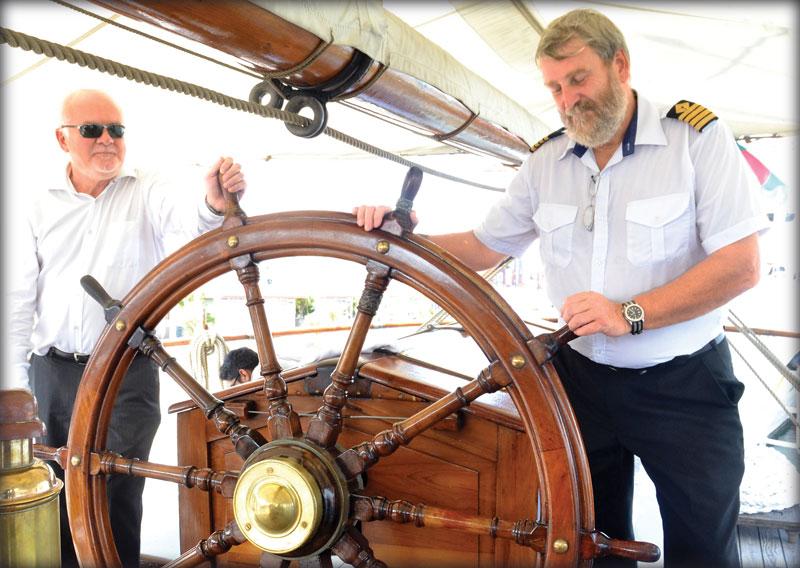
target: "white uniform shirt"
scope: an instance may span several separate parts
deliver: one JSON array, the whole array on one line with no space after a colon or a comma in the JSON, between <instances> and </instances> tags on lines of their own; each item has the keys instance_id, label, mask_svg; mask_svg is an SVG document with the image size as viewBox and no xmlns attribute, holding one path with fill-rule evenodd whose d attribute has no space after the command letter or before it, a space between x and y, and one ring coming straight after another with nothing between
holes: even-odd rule
<instances>
[{"instance_id":1,"label":"white uniform shirt","mask_svg":"<svg viewBox=\"0 0 800 568\"><path fill-rule=\"evenodd\" d=\"M660 111L639 95L636 112L623 142L600 173L592 151L574 143L566 134L548 140L528 157L515 177L475 233L479 240L495 251L519 257L535 238L539 237L549 299L559 310L569 295L592 290L620 303L671 281L720 248L766 228L768 220L759 210L755 177L748 173L731 131L719 119L707 125L702 132ZM720 308L697 318L663 328L648 330L646 315L644 333L613 338L598 333L576 339L569 345L595 362L626 368L643 368L695 351L721 333L724 310ZM593 231L584 229L584 209L591 203L590 186L597 183Z\"/></svg>"},{"instance_id":2,"label":"white uniform shirt","mask_svg":"<svg viewBox=\"0 0 800 568\"><path fill-rule=\"evenodd\" d=\"M79 282L82 275L91 274L113 298L121 300L143 276L166 256L165 240L174 238L186 241L221 224L222 217L213 215L204 204L205 191L193 186L191 202L186 199L187 192L152 175L137 171L123 172L96 198L76 191L64 169L60 179L32 199L26 221L14 247L10 292L10 323L11 361L17 385L27 386L28 354L32 352L43 356L52 345L65 352L90 354L106 322L101 306L86 294Z\"/></svg>"}]
</instances>

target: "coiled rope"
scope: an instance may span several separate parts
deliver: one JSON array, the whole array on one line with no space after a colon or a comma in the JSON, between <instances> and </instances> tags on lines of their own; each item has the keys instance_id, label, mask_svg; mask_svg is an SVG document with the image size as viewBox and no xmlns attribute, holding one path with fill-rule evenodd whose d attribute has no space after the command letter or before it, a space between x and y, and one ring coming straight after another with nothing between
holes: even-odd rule
<instances>
[{"instance_id":1,"label":"coiled rope","mask_svg":"<svg viewBox=\"0 0 800 568\"><path fill-rule=\"evenodd\" d=\"M198 98L239 111L245 112L267 118L277 119L292 125L307 126L310 121L303 116L238 99L207 88L173 78L135 68L124 64L6 28L0 26L0 43L84 67L129 80ZM479 183L432 169L406 159L329 127L325 127L323 134L363 151L394 162L409 168L416 166L426 173L451 181L489 190L501 192L505 189Z\"/></svg>"}]
</instances>

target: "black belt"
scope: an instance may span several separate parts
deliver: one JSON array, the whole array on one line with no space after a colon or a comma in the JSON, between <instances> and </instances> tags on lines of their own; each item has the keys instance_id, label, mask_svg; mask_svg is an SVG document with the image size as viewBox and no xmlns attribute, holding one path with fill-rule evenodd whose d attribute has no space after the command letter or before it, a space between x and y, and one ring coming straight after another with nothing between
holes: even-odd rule
<instances>
[{"instance_id":1,"label":"black belt","mask_svg":"<svg viewBox=\"0 0 800 568\"><path fill-rule=\"evenodd\" d=\"M61 360L73 362L84 366L88 361L89 355L85 354L71 353L62 351L53 346L48 351L46 355Z\"/></svg>"},{"instance_id":2,"label":"black belt","mask_svg":"<svg viewBox=\"0 0 800 568\"><path fill-rule=\"evenodd\" d=\"M696 351L690 354L677 356L670 360L647 368L637 369L627 369L619 368L609 365L598 364L613 371L633 371L639 374L645 374L648 370L682 362L702 354L710 350L714 347L722 342L726 337L724 333L722 333L715 338Z\"/></svg>"}]
</instances>

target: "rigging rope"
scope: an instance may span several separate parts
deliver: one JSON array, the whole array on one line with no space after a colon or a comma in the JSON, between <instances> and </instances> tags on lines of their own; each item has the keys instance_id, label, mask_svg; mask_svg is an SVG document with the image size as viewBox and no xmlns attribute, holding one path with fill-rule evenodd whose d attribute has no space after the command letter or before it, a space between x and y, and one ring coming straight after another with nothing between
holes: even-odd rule
<instances>
[{"instance_id":1,"label":"rigging rope","mask_svg":"<svg viewBox=\"0 0 800 568\"><path fill-rule=\"evenodd\" d=\"M0 44L5 43L11 46L70 63L148 85L206 100L232 109L268 118L278 119L286 123L305 127L311 121L303 116L238 99L191 83L146 71L88 53L12 30L4 27L0 27ZM410 168L416 166L426 173L447 180L493 191L503 192L504 189L471 181L423 166L329 127L325 127L323 133L332 138L366 152Z\"/></svg>"},{"instance_id":2,"label":"rigging rope","mask_svg":"<svg viewBox=\"0 0 800 568\"><path fill-rule=\"evenodd\" d=\"M789 420L793 423L796 428L800 428L800 424L795 416L793 411L786 406L779 395L774 391L760 375L753 366L735 346L731 341L729 345L733 350L748 367L752 373L761 383L767 391L774 399L781 408L786 414Z\"/></svg>"},{"instance_id":3,"label":"rigging rope","mask_svg":"<svg viewBox=\"0 0 800 568\"><path fill-rule=\"evenodd\" d=\"M195 380L201 383L208 390L213 368L213 373L219 382L219 369L224 362L225 358L230 351L223 337L217 333L204 329L192 341L190 353L190 367ZM216 363L210 370L208 362L210 355L216 355Z\"/></svg>"},{"instance_id":4,"label":"rigging rope","mask_svg":"<svg viewBox=\"0 0 800 568\"><path fill-rule=\"evenodd\" d=\"M778 359L775 355L760 339L755 332L751 329L730 309L728 319L740 333L750 341L779 372L796 390L800 391L800 378Z\"/></svg>"}]
</instances>

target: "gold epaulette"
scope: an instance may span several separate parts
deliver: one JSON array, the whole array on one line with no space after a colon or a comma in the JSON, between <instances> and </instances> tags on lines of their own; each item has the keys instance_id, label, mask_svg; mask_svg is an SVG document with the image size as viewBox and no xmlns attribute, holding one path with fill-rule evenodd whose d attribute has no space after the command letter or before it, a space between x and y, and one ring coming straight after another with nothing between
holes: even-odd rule
<instances>
[{"instance_id":1,"label":"gold epaulette","mask_svg":"<svg viewBox=\"0 0 800 568\"><path fill-rule=\"evenodd\" d=\"M715 114L700 104L685 100L681 100L670 109L666 116L672 118L674 118L687 123L701 133L706 126L718 118Z\"/></svg>"},{"instance_id":2,"label":"gold epaulette","mask_svg":"<svg viewBox=\"0 0 800 568\"><path fill-rule=\"evenodd\" d=\"M546 142L558 136L559 136L565 132L565 127L560 128L560 129L549 134L530 147L530 152L534 152Z\"/></svg>"}]
</instances>

